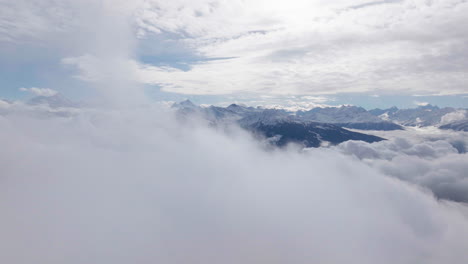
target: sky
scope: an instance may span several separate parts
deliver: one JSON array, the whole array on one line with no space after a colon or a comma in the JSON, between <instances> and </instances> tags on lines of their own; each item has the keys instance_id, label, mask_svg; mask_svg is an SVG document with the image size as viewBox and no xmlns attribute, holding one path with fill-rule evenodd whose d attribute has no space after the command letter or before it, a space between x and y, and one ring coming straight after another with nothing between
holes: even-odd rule
<instances>
[{"instance_id":1,"label":"sky","mask_svg":"<svg viewBox=\"0 0 468 264\"><path fill-rule=\"evenodd\" d=\"M463 0L354 0L294 0L284 1L248 0L176 0L172 1L144 0L132 1L50 0L0 0L0 97L12 100L23 100L31 96L30 88L53 89L74 100L87 100L96 97L96 86L124 86L110 89L128 89L141 90L155 101L178 101L188 98L200 104L225 104L237 102L253 105L330 105L353 104L368 108L403 107L414 107L422 103L429 103L441 106L468 107L468 33L465 27L468 22L468 3ZM129 81L137 83L132 87L120 83ZM113 83L108 83L109 75L113 76Z\"/></svg>"}]
</instances>

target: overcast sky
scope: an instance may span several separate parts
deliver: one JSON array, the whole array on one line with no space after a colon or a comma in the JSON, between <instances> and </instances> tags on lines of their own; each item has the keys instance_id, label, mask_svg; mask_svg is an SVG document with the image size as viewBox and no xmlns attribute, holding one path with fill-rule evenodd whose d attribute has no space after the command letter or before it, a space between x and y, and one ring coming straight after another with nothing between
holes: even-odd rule
<instances>
[{"instance_id":1,"label":"overcast sky","mask_svg":"<svg viewBox=\"0 0 468 264\"><path fill-rule=\"evenodd\" d=\"M190 98L199 103L248 102L259 104L297 103L302 104L356 104L368 107L411 106L426 102L446 106L468 107L468 3L463 0L346 0L292 0L284 1L248 0L182 0L162 1L158 0L116 1L67 0L63 1L43 0L0 0L0 98L23 99L32 88L45 88L58 91L72 98L93 97L96 86L114 86L122 81L121 76L138 83L138 88L129 85L122 89L142 89L155 100L176 100ZM110 76L118 76L113 84L103 84L100 79L108 80Z\"/></svg>"}]
</instances>

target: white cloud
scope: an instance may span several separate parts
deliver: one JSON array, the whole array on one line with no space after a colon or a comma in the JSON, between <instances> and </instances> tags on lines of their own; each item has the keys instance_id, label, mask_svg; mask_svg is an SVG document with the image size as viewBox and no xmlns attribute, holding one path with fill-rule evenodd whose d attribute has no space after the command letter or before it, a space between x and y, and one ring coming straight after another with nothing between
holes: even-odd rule
<instances>
[{"instance_id":1,"label":"white cloud","mask_svg":"<svg viewBox=\"0 0 468 264\"><path fill-rule=\"evenodd\" d=\"M192 94L228 94L234 92L249 92L281 94L325 94L343 92L358 92L420 94L454 94L466 92L466 70L468 66L464 61L468 53L466 49L467 34L461 25L465 24L468 5L462 1L430 1L408 0L375 2L369 5L367 1L288 1L249 1L248 7L237 1L197 1L193 3L182 1L167 3L153 0L153 6L146 8L141 23L150 32L170 32L179 36L174 39L192 48L195 52L208 57L235 57L228 60L218 60L195 64L189 72L165 67L144 67L145 82L160 84L165 91Z\"/></svg>"},{"instance_id":2,"label":"white cloud","mask_svg":"<svg viewBox=\"0 0 468 264\"><path fill-rule=\"evenodd\" d=\"M48 0L26 0L10 1L0 0L0 32L4 31L8 32L7 39L0 38L0 53L6 57L6 64L11 61L13 70L14 74L24 74L24 83L30 82L32 77L40 76L39 81L45 78L43 68L47 69L47 82L52 83L65 83L70 82L70 77L78 77L87 81L92 81L99 94L107 93L106 100L111 98L111 93L105 92L114 89L113 97L119 97L115 101L130 101L135 97L139 97L139 88L131 73L131 67L125 63L135 56L136 39L133 34L131 14L142 1L107 0L103 1L85 0L66 0L62 1ZM69 66L76 67L80 72L73 72L68 77L66 71ZM135 91L127 92L131 87L136 87ZM23 73L24 68L31 69ZM132 92L134 96L128 96Z\"/></svg>"},{"instance_id":3,"label":"white cloud","mask_svg":"<svg viewBox=\"0 0 468 264\"><path fill-rule=\"evenodd\" d=\"M259 263L263 262L294 263L457 263L467 258L466 246L468 235L467 209L464 205L439 201L418 188L384 176L377 171L332 149L314 149L301 153L291 150L269 152L262 149L247 134L230 130L229 135L197 124L185 125L174 122L175 118L160 109L136 108L83 111L72 117L37 118L15 114L0 117L0 164L2 168L0 191L0 232L1 262L14 264L35 262L61 263L65 260L75 264L95 262L118 263Z\"/></svg>"},{"instance_id":4,"label":"white cloud","mask_svg":"<svg viewBox=\"0 0 468 264\"><path fill-rule=\"evenodd\" d=\"M419 106L426 106L430 104L427 102L414 101L413 104Z\"/></svg>"},{"instance_id":5,"label":"white cloud","mask_svg":"<svg viewBox=\"0 0 468 264\"><path fill-rule=\"evenodd\" d=\"M468 179L466 174L468 161L468 154L466 153L468 146L468 133L464 132L453 132L439 131L435 128L429 129L418 129L395 132L379 132L375 131L370 133L388 138L391 140L370 144L363 142L355 142L351 141L340 144L337 148L346 153L354 156L389 176L398 178L402 180L428 188L439 198L454 200L468 203Z\"/></svg>"},{"instance_id":6,"label":"white cloud","mask_svg":"<svg viewBox=\"0 0 468 264\"><path fill-rule=\"evenodd\" d=\"M46 88L42 88L33 87L29 88L20 88L20 91L29 92L37 96L51 97L52 96L56 95L58 92L52 89Z\"/></svg>"},{"instance_id":7,"label":"white cloud","mask_svg":"<svg viewBox=\"0 0 468 264\"><path fill-rule=\"evenodd\" d=\"M10 107L11 107L11 103L7 101L3 100L0 100L0 115L3 114L7 113L8 112Z\"/></svg>"},{"instance_id":8,"label":"white cloud","mask_svg":"<svg viewBox=\"0 0 468 264\"><path fill-rule=\"evenodd\" d=\"M441 121L440 123L441 125L448 124L454 122L463 120L468 118L468 111L461 109L463 110L458 110L447 114L441 117Z\"/></svg>"},{"instance_id":9,"label":"white cloud","mask_svg":"<svg viewBox=\"0 0 468 264\"><path fill-rule=\"evenodd\" d=\"M52 33L57 33L69 30L72 23L70 20L72 11L69 7L70 1L63 1L43 0L39 1L31 0L15 0L17 1L0 0L0 43L4 41L13 42L21 42L33 39Z\"/></svg>"},{"instance_id":10,"label":"white cloud","mask_svg":"<svg viewBox=\"0 0 468 264\"><path fill-rule=\"evenodd\" d=\"M431 94L464 94L467 90L467 34L464 26L467 22L468 4L462 0L348 1L299 0L285 1L252 0L248 2L216 0L138 1L105 1L101 4L88 0L58 2L30 0L10 1L2 0L0 32L5 32L3 41L19 43L35 43L51 47L67 58L94 56L111 61L116 54L125 59L135 59L135 53L151 56L152 49L167 57L164 47L178 47L174 53L183 51L199 58L219 58L212 60L194 62L189 70L184 71L168 66L140 65L137 80L144 83L160 85L164 91L186 94L234 94L245 93L287 95L291 94L302 95L332 94L346 92L367 92L377 95L393 93L426 95ZM129 27L127 21L132 21L134 27Z\"/></svg>"}]
</instances>

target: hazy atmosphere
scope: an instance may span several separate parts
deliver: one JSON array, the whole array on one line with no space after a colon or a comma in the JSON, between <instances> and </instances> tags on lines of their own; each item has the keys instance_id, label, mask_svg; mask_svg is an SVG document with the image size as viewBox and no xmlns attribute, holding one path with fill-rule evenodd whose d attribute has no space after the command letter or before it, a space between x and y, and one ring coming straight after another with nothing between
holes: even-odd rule
<instances>
[{"instance_id":1,"label":"hazy atmosphere","mask_svg":"<svg viewBox=\"0 0 468 264\"><path fill-rule=\"evenodd\" d=\"M0 239L0 262L15 264L39 263L106 264L148 263L294 263L468 263L468 87L468 2L461 0L385 0L381 1L301 0L279 1L247 0L136 0L0 0Z\"/></svg>"}]
</instances>

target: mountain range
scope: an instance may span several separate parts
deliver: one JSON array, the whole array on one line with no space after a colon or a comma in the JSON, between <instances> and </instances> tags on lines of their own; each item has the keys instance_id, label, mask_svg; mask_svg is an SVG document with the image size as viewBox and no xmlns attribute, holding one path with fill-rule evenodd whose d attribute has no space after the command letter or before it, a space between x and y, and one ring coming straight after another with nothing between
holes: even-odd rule
<instances>
[{"instance_id":1,"label":"mountain range","mask_svg":"<svg viewBox=\"0 0 468 264\"><path fill-rule=\"evenodd\" d=\"M291 142L297 143L307 147L315 147L338 144L348 140L360 140L368 142L377 142L385 139L376 136L355 132L348 129L371 130L403 130L405 126L438 126L442 129L450 129L467 131L468 121L467 111L453 108L440 108L436 106L428 105L412 109L400 109L396 108L367 110L361 107L351 106L316 108L306 111L289 112L283 109L268 109L260 107L250 107L237 104L232 104L226 107L213 106L200 107L187 100L173 104L179 115L185 118L195 115L201 116L212 124L217 125L227 123L237 123L243 128L265 138L270 142L278 146L284 146ZM446 118L453 114L458 111L454 118Z\"/></svg>"},{"instance_id":2,"label":"mountain range","mask_svg":"<svg viewBox=\"0 0 468 264\"><path fill-rule=\"evenodd\" d=\"M189 100L186 100L172 105L180 112L193 112L202 113L203 117L213 122L228 121L236 121L243 125L261 120L263 123L271 121L285 120L299 122L311 122L331 124L345 128L364 130L402 130L406 126L416 126L420 127L431 126L439 127L442 129L449 129L467 131L468 117L468 113L467 109L460 109L449 107L440 108L429 104L410 109L400 109L393 107L386 109L377 109L367 110L361 107L348 105L337 107L319 107L313 108L307 111L301 111L293 112L282 109L270 109L259 107L250 107L237 104L232 104L226 107L213 106L203 107L196 105ZM59 93L52 96L40 96L34 97L27 102L29 105L47 105L52 108L77 108L84 104L74 102Z\"/></svg>"},{"instance_id":3,"label":"mountain range","mask_svg":"<svg viewBox=\"0 0 468 264\"><path fill-rule=\"evenodd\" d=\"M278 146L284 146L292 142L308 147L317 147L327 145L334 145L349 140L361 140L370 143L380 141L385 139L363 132L367 130L403 130L407 126L435 126L441 129L450 129L460 131L468 131L468 111L464 109L459 109L447 107L443 108L430 105L421 106L411 109L399 109L395 107L384 109L377 109L367 110L359 106L318 107L305 111L290 112L284 109L271 109L260 107L251 107L238 104L232 104L226 107L214 106L203 107L196 105L188 100L186 100L172 105L179 117L186 118L201 117L213 125L236 124L257 136L264 138L268 142ZM31 105L46 105L53 109L79 108L84 105L76 103L59 94L52 96L40 96L30 99L27 103ZM348 129L362 130L357 132Z\"/></svg>"}]
</instances>

